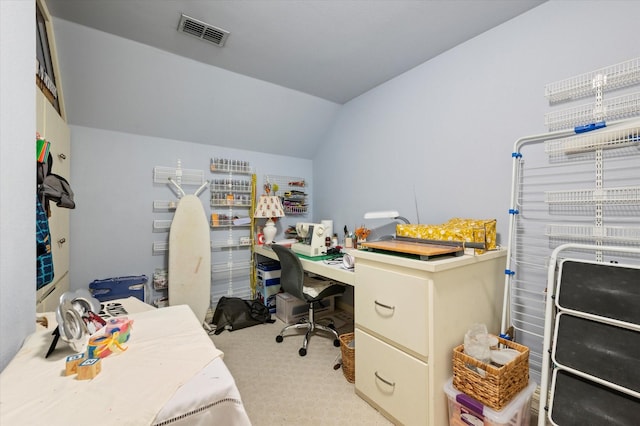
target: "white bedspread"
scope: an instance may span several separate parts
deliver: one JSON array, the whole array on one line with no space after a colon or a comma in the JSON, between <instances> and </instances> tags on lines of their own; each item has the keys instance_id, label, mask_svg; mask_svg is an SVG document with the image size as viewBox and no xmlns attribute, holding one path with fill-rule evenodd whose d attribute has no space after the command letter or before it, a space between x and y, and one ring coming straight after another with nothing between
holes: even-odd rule
<instances>
[{"instance_id":1,"label":"white bedspread","mask_svg":"<svg viewBox=\"0 0 640 426\"><path fill-rule=\"evenodd\" d=\"M156 416L182 385L186 383L223 354L214 345L188 306L182 305L127 315L134 320L130 340L125 344L129 347L125 352L102 359L102 371L93 380L77 380L74 375L64 376L65 358L73 353L67 344L60 341L56 350L47 359L43 358L52 340L51 330L37 332L28 337L20 351L0 375L0 423L8 425L58 425L87 424L148 425L153 423Z\"/></svg>"}]
</instances>

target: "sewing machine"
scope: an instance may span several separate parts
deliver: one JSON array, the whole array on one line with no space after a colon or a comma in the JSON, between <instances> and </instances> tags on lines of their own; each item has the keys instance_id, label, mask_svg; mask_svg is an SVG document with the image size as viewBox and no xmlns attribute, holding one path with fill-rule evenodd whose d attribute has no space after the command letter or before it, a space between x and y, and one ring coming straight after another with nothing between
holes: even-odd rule
<instances>
[{"instance_id":1,"label":"sewing machine","mask_svg":"<svg viewBox=\"0 0 640 426\"><path fill-rule=\"evenodd\" d=\"M325 230L323 225L318 223L308 223L300 222L296 224L296 231L299 238L303 241L292 244L291 250L299 254L311 257L320 256L326 254L327 250L325 242Z\"/></svg>"}]
</instances>

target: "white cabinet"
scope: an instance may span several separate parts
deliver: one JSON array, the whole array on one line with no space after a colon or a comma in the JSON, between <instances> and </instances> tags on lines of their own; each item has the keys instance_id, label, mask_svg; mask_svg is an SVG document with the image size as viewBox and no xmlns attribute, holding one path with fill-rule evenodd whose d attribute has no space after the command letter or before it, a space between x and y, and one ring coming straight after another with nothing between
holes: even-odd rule
<instances>
[{"instance_id":1,"label":"white cabinet","mask_svg":"<svg viewBox=\"0 0 640 426\"><path fill-rule=\"evenodd\" d=\"M504 281L505 250L498 250L475 256L448 257L427 261L414 260L398 256L355 250L355 295L354 299L356 351L355 392L394 422L399 424L439 426L448 424L447 399L443 389L446 381L452 374L452 349L462 343L465 333L473 323L484 323L493 334L499 332Z\"/></svg>"},{"instance_id":2,"label":"white cabinet","mask_svg":"<svg viewBox=\"0 0 640 426\"><path fill-rule=\"evenodd\" d=\"M53 311L58 307L60 295L69 290L69 223L70 209L57 207L54 201L49 203L51 213L49 220L54 269L54 281L37 291L36 300L37 304L36 308L37 312ZM61 176L70 181L70 133L68 125L44 96L41 91L36 90L36 115L37 131L44 138L51 143L50 151L53 161L51 172Z\"/></svg>"},{"instance_id":3,"label":"white cabinet","mask_svg":"<svg viewBox=\"0 0 640 426\"><path fill-rule=\"evenodd\" d=\"M35 53L37 66L36 71L36 132L50 143L50 151L53 161L50 172L61 176L70 182L70 131L65 119L63 98L60 83L60 73L56 53L55 39L50 15L45 0L36 0L36 37L38 41ZM53 281L36 291L36 312L54 311L58 307L60 296L69 289L69 209L57 207L54 202L49 202L50 213L49 223L54 272ZM56 104L57 108L53 106L52 102ZM47 97L43 92L47 92Z\"/></svg>"}]
</instances>

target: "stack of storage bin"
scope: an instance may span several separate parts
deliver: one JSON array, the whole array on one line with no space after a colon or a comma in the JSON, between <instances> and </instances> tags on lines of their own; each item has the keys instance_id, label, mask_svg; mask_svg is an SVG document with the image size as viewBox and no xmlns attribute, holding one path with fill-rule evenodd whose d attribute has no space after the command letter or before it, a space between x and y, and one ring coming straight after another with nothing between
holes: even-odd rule
<instances>
[{"instance_id":1,"label":"stack of storage bin","mask_svg":"<svg viewBox=\"0 0 640 426\"><path fill-rule=\"evenodd\" d=\"M261 301L264 305L268 307L271 313L276 313L276 296L281 290L280 280L281 270L280 263L277 261L267 261L257 263L256 298Z\"/></svg>"},{"instance_id":2,"label":"stack of storage bin","mask_svg":"<svg viewBox=\"0 0 640 426\"><path fill-rule=\"evenodd\" d=\"M516 395L505 407L498 411L490 408L454 388L452 378L445 385L444 390L448 398L449 414L449 426L530 426L531 402L532 398L537 386L535 382L530 381L527 387Z\"/></svg>"}]
</instances>

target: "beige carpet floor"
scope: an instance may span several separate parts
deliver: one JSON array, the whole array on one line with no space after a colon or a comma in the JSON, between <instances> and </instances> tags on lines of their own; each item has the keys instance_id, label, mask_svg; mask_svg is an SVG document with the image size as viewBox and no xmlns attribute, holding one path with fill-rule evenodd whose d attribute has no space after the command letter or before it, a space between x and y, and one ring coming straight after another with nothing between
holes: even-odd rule
<instances>
[{"instance_id":1,"label":"beige carpet floor","mask_svg":"<svg viewBox=\"0 0 640 426\"><path fill-rule=\"evenodd\" d=\"M259 325L231 332L225 331L218 335L211 335L214 345L224 352L224 361L234 377L241 394L246 410L254 426L295 425L299 426L334 425L392 425L380 413L355 394L354 385L347 381L341 369L334 370L334 366L338 361L341 353L340 348L334 347L332 339L316 336L312 337L305 357L299 357L298 351L302 344L303 335L286 337L282 343L276 343L275 338L285 324L272 315L276 323ZM341 311L336 311L328 316L334 316L340 334L353 331L353 320L350 315Z\"/></svg>"}]
</instances>

